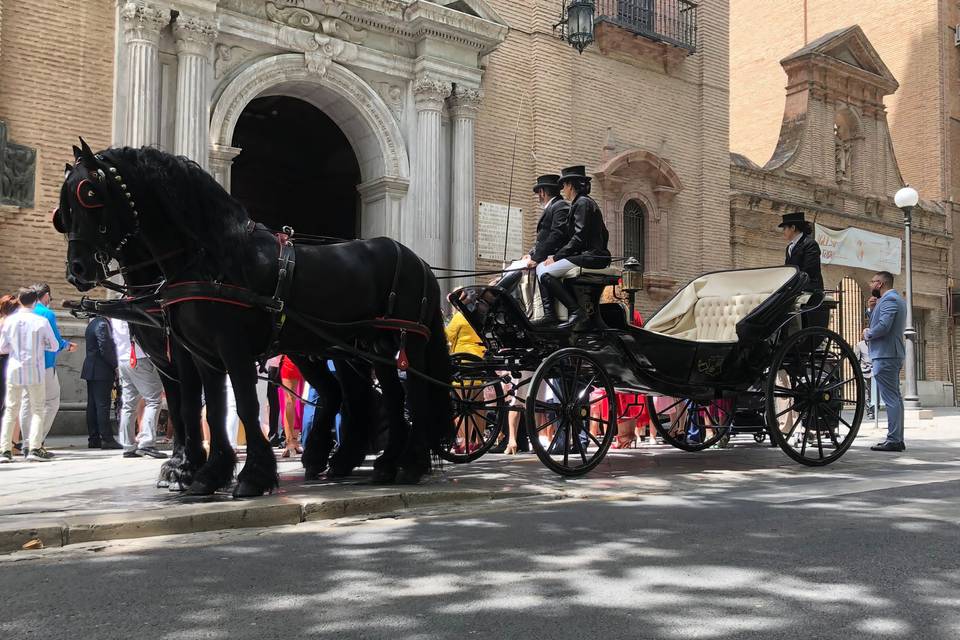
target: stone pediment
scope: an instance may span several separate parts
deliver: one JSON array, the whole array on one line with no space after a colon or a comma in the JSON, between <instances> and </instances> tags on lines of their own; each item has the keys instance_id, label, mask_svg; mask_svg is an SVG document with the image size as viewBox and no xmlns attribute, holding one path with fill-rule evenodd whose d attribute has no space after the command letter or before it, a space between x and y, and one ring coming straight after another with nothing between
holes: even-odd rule
<instances>
[{"instance_id":1,"label":"stone pediment","mask_svg":"<svg viewBox=\"0 0 960 640\"><path fill-rule=\"evenodd\" d=\"M821 188L875 198L886 198L903 184L890 138L883 98L895 92L899 85L858 25L828 33L783 59L781 63L787 75L787 88L783 119L777 148L762 169L809 182ZM732 163L746 169L752 169L734 158Z\"/></svg>"},{"instance_id":2,"label":"stone pediment","mask_svg":"<svg viewBox=\"0 0 960 640\"><path fill-rule=\"evenodd\" d=\"M507 24L493 9L489 3L483 0L430 0L435 4L476 17L501 25Z\"/></svg>"},{"instance_id":3,"label":"stone pediment","mask_svg":"<svg viewBox=\"0 0 960 640\"><path fill-rule=\"evenodd\" d=\"M860 79L883 89L884 94L893 93L899 86L895 78L866 37L859 25L854 25L824 35L783 59L781 63L789 74L790 68L798 63L809 62L822 65L839 64L838 71L848 66Z\"/></svg>"}]
</instances>

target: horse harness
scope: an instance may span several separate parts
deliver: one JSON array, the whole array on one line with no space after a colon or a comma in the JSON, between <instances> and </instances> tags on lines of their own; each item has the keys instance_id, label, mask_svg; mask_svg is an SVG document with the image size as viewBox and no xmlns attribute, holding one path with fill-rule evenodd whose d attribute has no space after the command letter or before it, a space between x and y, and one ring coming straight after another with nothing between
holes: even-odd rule
<instances>
[{"instance_id":1,"label":"horse harness","mask_svg":"<svg viewBox=\"0 0 960 640\"><path fill-rule=\"evenodd\" d=\"M215 281L187 281L165 285L160 293L159 301L164 313L177 304L194 301L206 301L232 305L246 309L258 309L268 312L271 317L271 333L266 347L259 357L261 365L269 358L279 353L279 338L288 318L287 300L291 289L296 263L296 244L293 229L285 226L281 232L271 231L278 243L278 274L273 296L266 296L246 288ZM384 314L374 319L351 322L338 322L303 316L301 322L306 320L333 328L346 329L373 329L399 332L399 348L396 360L397 368L405 372L410 367L405 348L407 333L413 333L429 340L432 331L426 326L427 298L429 283L429 269L421 261L424 275L419 318L417 322L393 317L398 293L399 278L402 264L402 250L398 242L392 240L397 255L394 275ZM248 225L248 234L263 226L251 221ZM301 314L291 314L301 318ZM171 326L167 321L168 332Z\"/></svg>"}]
</instances>

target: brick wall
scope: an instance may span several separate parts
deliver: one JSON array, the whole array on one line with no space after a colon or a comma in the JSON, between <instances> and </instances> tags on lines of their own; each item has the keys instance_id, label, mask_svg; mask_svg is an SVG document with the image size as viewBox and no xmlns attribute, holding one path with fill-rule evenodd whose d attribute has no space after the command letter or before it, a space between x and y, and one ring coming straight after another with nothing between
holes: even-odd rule
<instances>
[{"instance_id":1,"label":"brick wall","mask_svg":"<svg viewBox=\"0 0 960 640\"><path fill-rule=\"evenodd\" d=\"M506 203L513 142L519 112L520 122L512 203L524 207L525 243L529 244L540 212L529 188L537 175L575 164L585 164L590 174L605 157L633 149L645 149L668 161L685 187L672 202L664 231L668 236L668 270L681 281L711 269L730 266L729 242L728 75L727 2L708 0L700 3L698 51L666 70L661 56L604 54L596 43L581 55L554 35L550 27L558 19L559 3L552 0L498 0L491 3L512 28L505 43L489 57L484 78L485 101L477 121L477 199ZM660 301L644 296L640 306L650 312ZM595 184L595 198L603 202L604 192ZM614 217L614 211L603 211L609 221Z\"/></svg>"},{"instance_id":2,"label":"brick wall","mask_svg":"<svg viewBox=\"0 0 960 640\"><path fill-rule=\"evenodd\" d=\"M80 134L95 148L106 147L110 142L113 83L114 3L105 1L81 2L74 0L4 0L0 60L0 119L7 121L9 139L37 149L35 208L0 207L0 253L6 257L0 261L0 291L8 291L20 285L40 280L50 281L56 298L69 290L64 278L65 243L50 225L50 213L56 205L65 162L72 159L71 148Z\"/></svg>"}]
</instances>

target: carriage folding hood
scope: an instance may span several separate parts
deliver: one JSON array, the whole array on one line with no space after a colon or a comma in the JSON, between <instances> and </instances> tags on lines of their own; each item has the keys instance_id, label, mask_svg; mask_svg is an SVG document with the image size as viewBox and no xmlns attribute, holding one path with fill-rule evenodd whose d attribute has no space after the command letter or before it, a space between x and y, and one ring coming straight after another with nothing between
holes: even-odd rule
<instances>
[{"instance_id":1,"label":"carriage folding hood","mask_svg":"<svg viewBox=\"0 0 960 640\"><path fill-rule=\"evenodd\" d=\"M798 274L797 268L790 266L717 272L702 276L692 281L663 306L645 325L646 330L681 339L702 342L736 342L738 323Z\"/></svg>"}]
</instances>

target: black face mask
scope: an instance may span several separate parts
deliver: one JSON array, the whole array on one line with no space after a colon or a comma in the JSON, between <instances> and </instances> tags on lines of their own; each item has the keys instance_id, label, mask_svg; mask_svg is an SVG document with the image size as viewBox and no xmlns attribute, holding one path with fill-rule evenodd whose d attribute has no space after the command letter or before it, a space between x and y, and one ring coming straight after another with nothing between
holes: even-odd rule
<instances>
[{"instance_id":1,"label":"black face mask","mask_svg":"<svg viewBox=\"0 0 960 640\"><path fill-rule=\"evenodd\" d=\"M877 288L873 288L875 289L872 289L871 294L873 297L878 298L881 296L881 290Z\"/></svg>"}]
</instances>

